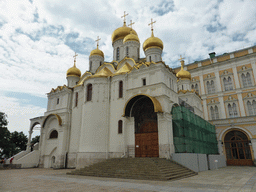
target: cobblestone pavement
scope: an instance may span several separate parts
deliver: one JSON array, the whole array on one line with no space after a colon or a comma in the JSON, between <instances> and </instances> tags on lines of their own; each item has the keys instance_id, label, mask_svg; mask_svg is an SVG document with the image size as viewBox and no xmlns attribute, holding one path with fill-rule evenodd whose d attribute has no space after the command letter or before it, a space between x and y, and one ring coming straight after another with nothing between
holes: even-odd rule
<instances>
[{"instance_id":1,"label":"cobblestone pavement","mask_svg":"<svg viewBox=\"0 0 256 192\"><path fill-rule=\"evenodd\" d=\"M64 169L58 170L33 168L35 169L18 169L0 170L0 191L59 191L67 192L71 191L74 192L80 191L93 192L142 192L140 191L150 192L154 191L156 192L160 191L165 192L169 191L174 192L203 192L207 191L211 192L218 191L224 191L235 192L239 191L247 192L256 191L256 167L227 167L225 168L221 168L217 170L212 170L201 172L196 176L174 181L157 181L122 179L113 178L93 177L68 175L65 174L71 170Z\"/></svg>"}]
</instances>

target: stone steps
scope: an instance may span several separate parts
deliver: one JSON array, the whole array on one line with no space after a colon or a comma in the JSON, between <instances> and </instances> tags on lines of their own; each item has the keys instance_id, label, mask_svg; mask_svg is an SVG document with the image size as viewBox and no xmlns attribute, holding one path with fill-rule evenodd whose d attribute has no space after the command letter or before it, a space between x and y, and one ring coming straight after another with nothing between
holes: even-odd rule
<instances>
[{"instance_id":1,"label":"stone steps","mask_svg":"<svg viewBox=\"0 0 256 192\"><path fill-rule=\"evenodd\" d=\"M104 177L123 178L130 179L154 180L167 180L174 179L183 178L191 176L198 174L197 173L172 161L160 158L112 158L114 159L109 159L102 162L96 163L88 167L85 167L68 173L66 174L77 175Z\"/></svg>"}]
</instances>

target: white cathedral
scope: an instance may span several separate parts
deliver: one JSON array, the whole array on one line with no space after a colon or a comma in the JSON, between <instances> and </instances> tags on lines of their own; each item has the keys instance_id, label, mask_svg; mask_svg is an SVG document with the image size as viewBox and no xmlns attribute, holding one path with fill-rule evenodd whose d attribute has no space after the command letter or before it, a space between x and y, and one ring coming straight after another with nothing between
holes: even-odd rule
<instances>
[{"instance_id":1,"label":"white cathedral","mask_svg":"<svg viewBox=\"0 0 256 192\"><path fill-rule=\"evenodd\" d=\"M30 133L28 145L28 149L22 156L26 153L30 160L24 158L19 161L17 156L17 163L23 163L34 162L36 166L47 168L51 167L60 168L80 168L109 158L124 157L150 157L171 158L175 151L173 138L172 107L183 101L192 108L195 114L207 120L214 120L210 123L216 124L217 137L220 154L225 155L228 161L227 148L223 144L225 135L230 131L239 131L237 126L231 122L234 117L225 116L224 120L231 118L226 123L227 127L220 123L220 129L214 121L222 118L224 114L229 114L228 104L223 105L216 98L225 98L225 94L214 97L214 91L220 89L225 86L220 84L211 70L218 73L220 69L213 68L212 64L225 61L213 58L210 64L195 63L198 66L190 65L184 66L184 60L180 58L181 68L172 69L162 61L163 42L159 38L155 37L151 20L151 36L144 41L143 48L146 58L140 58L140 40L135 30L125 24L125 16L123 26L116 29L112 34L113 62L104 62L104 53L100 50L97 41L97 48L91 51L89 58L89 70L81 75L81 71L76 67L76 54L74 61L74 66L66 71L67 85L59 86L48 94L48 106L44 116L31 119ZM30 143L33 126L41 124L41 132L38 150L30 151ZM249 145L243 149L250 149L250 161L254 160L253 150L256 133L245 128L239 129L247 136ZM213 84L207 84L206 78L216 80L215 85L220 86L213 91ZM254 66L256 48L251 48L254 60ZM256 129L251 120L248 120L252 130ZM226 70L232 75L235 71ZM203 72L198 72L199 68L203 68ZM255 81L252 88L255 92ZM232 153L234 158L234 150L230 149ZM247 65L246 69L253 68ZM236 65L244 65L244 62ZM252 70L248 70L252 76ZM237 97L231 97L236 101ZM222 67L223 72L226 67Z\"/></svg>"}]
</instances>

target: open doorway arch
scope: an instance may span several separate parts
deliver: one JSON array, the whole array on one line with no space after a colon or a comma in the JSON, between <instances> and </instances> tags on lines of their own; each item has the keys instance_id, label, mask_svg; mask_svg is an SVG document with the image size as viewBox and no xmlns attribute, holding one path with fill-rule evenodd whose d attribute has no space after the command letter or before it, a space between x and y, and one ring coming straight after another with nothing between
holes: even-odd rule
<instances>
[{"instance_id":1,"label":"open doorway arch","mask_svg":"<svg viewBox=\"0 0 256 192\"><path fill-rule=\"evenodd\" d=\"M146 95L138 95L133 97L126 103L125 112L125 116L134 117L135 139L135 157L159 157L159 150L158 133L158 129L157 112L160 112L161 108L161 106L159 102L154 98Z\"/></svg>"}]
</instances>

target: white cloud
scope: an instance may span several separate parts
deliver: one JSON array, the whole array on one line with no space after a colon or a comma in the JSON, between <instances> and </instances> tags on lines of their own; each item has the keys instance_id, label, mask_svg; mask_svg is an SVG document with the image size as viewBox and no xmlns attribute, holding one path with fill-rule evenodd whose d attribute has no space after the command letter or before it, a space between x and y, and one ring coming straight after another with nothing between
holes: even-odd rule
<instances>
[{"instance_id":1,"label":"white cloud","mask_svg":"<svg viewBox=\"0 0 256 192\"><path fill-rule=\"evenodd\" d=\"M32 117L42 116L44 113L46 109L44 108L39 107L31 105L21 105L19 99L8 97L1 95L0 96L0 111L5 113L8 117L7 116L8 124L8 130L11 132L16 131L21 132L23 130L24 134L28 135L29 127L30 127L30 123L29 119L34 118Z\"/></svg>"},{"instance_id":2,"label":"white cloud","mask_svg":"<svg viewBox=\"0 0 256 192\"><path fill-rule=\"evenodd\" d=\"M53 88L66 83L66 72L73 64L74 51L78 52L77 66L83 74L88 68L88 58L90 51L97 46L93 41L99 35L101 39L100 47L104 52L106 61L111 61L113 52L111 38L112 32L117 28L122 26L122 19L123 11L128 12L127 23L132 19L135 23L134 28L137 32L141 42L141 56L144 57L142 46L143 42L150 36L150 28L148 24L152 18L157 21L154 26L154 34L164 41L164 51L163 60L172 67L179 65L178 59L180 54L185 55L186 63L207 58L209 52L214 51L219 54L236 50L256 43L256 1L248 0L225 0L221 1L217 0L207 1L195 0L191 1L183 0L134 0L128 1L120 0L106 1L108 0L80 1L74 2L70 0L47 0L30 2L29 0L18 1L10 0L1 0L0 7L0 90L27 93L42 97ZM8 100L8 102L19 104L18 100Z\"/></svg>"}]
</instances>

